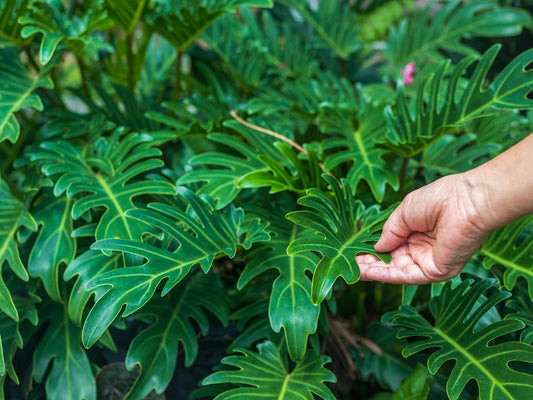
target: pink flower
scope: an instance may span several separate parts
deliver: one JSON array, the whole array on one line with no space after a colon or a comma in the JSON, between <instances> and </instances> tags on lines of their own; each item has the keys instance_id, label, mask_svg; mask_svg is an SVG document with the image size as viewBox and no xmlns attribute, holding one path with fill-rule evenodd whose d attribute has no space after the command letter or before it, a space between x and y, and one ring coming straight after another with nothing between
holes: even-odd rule
<instances>
[{"instance_id":1,"label":"pink flower","mask_svg":"<svg viewBox=\"0 0 533 400\"><path fill-rule=\"evenodd\" d=\"M400 72L403 77L403 81L404 85L408 85L412 83L414 79L414 74L416 70L415 67L415 62L411 61L403 68Z\"/></svg>"}]
</instances>

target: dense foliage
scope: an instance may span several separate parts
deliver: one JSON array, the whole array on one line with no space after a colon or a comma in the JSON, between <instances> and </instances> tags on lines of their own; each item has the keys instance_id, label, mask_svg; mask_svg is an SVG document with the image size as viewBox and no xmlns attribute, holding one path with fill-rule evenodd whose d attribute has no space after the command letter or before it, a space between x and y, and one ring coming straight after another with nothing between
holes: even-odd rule
<instances>
[{"instance_id":1,"label":"dense foliage","mask_svg":"<svg viewBox=\"0 0 533 400\"><path fill-rule=\"evenodd\" d=\"M355 254L370 252L389 213L408 192L447 174L469 170L511 146L533 129L533 77L531 1L272 0L0 0L0 374L3 399L141 399L145 398L286 399L525 399L533 396L533 217L524 218L492 234L458 277L449 282L417 287L361 282Z\"/></svg>"}]
</instances>

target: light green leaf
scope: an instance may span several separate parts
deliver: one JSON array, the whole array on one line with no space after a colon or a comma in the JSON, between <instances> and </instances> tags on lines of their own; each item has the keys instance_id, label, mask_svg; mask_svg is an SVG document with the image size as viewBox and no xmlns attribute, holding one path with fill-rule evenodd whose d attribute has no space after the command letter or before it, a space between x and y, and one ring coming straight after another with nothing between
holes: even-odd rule
<instances>
[{"instance_id":1,"label":"light green leaf","mask_svg":"<svg viewBox=\"0 0 533 400\"><path fill-rule=\"evenodd\" d=\"M53 87L52 81L47 77L41 77L35 78L30 75L20 61L18 54L13 48L0 48L0 143L6 139L13 143L17 142L20 131L20 126L15 113L19 111L24 107L30 107L40 111L44 110L40 97L32 93L39 87L49 88Z\"/></svg>"},{"instance_id":2,"label":"light green leaf","mask_svg":"<svg viewBox=\"0 0 533 400\"><path fill-rule=\"evenodd\" d=\"M419 363L411 376L405 380L394 394L391 400L427 400L429 393L430 385L427 383L432 381L431 375L428 373L427 368L420 364Z\"/></svg>"},{"instance_id":3,"label":"light green leaf","mask_svg":"<svg viewBox=\"0 0 533 400\"><path fill-rule=\"evenodd\" d=\"M231 257L235 255L237 246L248 248L255 242L269 239L265 225L256 220L245 219L242 209L236 209L232 206L216 211L212 202L206 199L202 199L186 188L179 188L179 193L190 207L188 211L175 206L153 203L145 210L131 210L126 214L137 220L141 220L166 233L170 239L177 241L180 245L173 251L164 247L132 240L110 239L99 241L92 245L93 250L117 251L138 256L148 261L144 265L130 266L103 273L92 278L87 287L91 291L97 290L105 293L98 297L85 322L83 330L83 343L88 347L95 343L120 312L125 304L123 316L128 316L148 302L161 282L165 281L160 295L165 295L186 276L193 266L198 265L207 273L215 256L219 254L226 254ZM67 276L71 276L76 272L70 272L67 268ZM77 264L76 269L83 268L83 264Z\"/></svg>"},{"instance_id":4,"label":"light green leaf","mask_svg":"<svg viewBox=\"0 0 533 400\"><path fill-rule=\"evenodd\" d=\"M49 369L46 380L46 391L47 399L54 400L76 399L87 400L96 400L96 387L89 360L85 351L81 345L81 329L73 324L68 318L66 306L50 302L47 308L42 310L44 317L51 319L50 323L33 354L34 379L40 383ZM51 368L48 367L51 362Z\"/></svg>"},{"instance_id":5,"label":"light green leaf","mask_svg":"<svg viewBox=\"0 0 533 400\"><path fill-rule=\"evenodd\" d=\"M512 361L530 362L533 358L533 347L524 343L510 340L504 340L504 336L523 328L523 322L512 319L499 321L476 331L476 325L483 315L497 304L510 296L510 292L498 291L488 296L476 309L474 306L482 294L495 286L497 280L485 279L473 285L471 280L463 282L454 289L447 283L441 293L430 300L430 310L435 319L433 323L429 322L410 306L401 306L399 311L387 314L386 319L391 320L393 325L407 328L398 332L398 337L413 339L403 350L403 354L407 357L418 352L431 349L431 354L428 360L428 367L431 374L435 374L446 361L454 361L446 387L448 395L452 400L458 399L469 381L474 380L478 383L480 398L494 400L528 398L533 392L533 376L513 368Z\"/></svg>"},{"instance_id":6,"label":"light green leaf","mask_svg":"<svg viewBox=\"0 0 533 400\"><path fill-rule=\"evenodd\" d=\"M291 227L286 224L276 224L276 229L271 226L273 237L268 243L260 244L247 255L248 262L237 283L238 290L242 288L257 275L262 274L272 268L277 269L279 275L273 283L268 312L271 326L275 332L280 332L283 327L289 354L293 360L301 360L306 353L308 336L316 332L320 307L311 302L311 281L306 275L307 271L313 272L318 261L316 255L309 251L296 254L287 254L287 244L293 241L302 232L295 226Z\"/></svg>"},{"instance_id":7,"label":"light green leaf","mask_svg":"<svg viewBox=\"0 0 533 400\"><path fill-rule=\"evenodd\" d=\"M336 382L336 377L323 366L331 360L327 357L319 355L312 351L308 351L303 359L295 363L295 367L290 371L274 343L268 341L258 345L259 354L248 350L238 350L243 356L228 356L223 359L221 363L237 368L237 370L226 370L215 372L203 380L202 385L225 383L234 383L241 387L225 391L217 396L214 400L251 400L255 399L272 400L299 398L305 400L313 400L315 395L325 400L332 400L336 398L324 382Z\"/></svg>"},{"instance_id":8,"label":"light green leaf","mask_svg":"<svg viewBox=\"0 0 533 400\"><path fill-rule=\"evenodd\" d=\"M501 45L494 45L480 58L466 86L462 91L459 84L463 73L475 62L475 57L465 57L452 69L450 79L444 79L449 69L449 61L443 62L434 74L431 74L418 90L415 113L410 108L406 97L400 85L395 113L391 107L386 108L386 119L389 130L387 141L379 145L400 156L409 158L419 153L440 137L469 121L483 116L488 118L495 110L524 109L533 109L533 100L527 97L533 84L533 70L525 68L533 61L533 49L525 51L512 60L496 77L489 86L486 82L487 74L499 51Z\"/></svg>"},{"instance_id":9,"label":"light green leaf","mask_svg":"<svg viewBox=\"0 0 533 400\"><path fill-rule=\"evenodd\" d=\"M32 277L40 277L49 296L55 301L62 302L59 285L59 270L62 263L68 265L74 258L76 254L76 240L72 237L73 223L71 216L72 204L72 200L65 196L55 198L50 190L48 193L40 198L40 204L33 210L35 218L41 229L30 254L28 265L28 271Z\"/></svg>"},{"instance_id":10,"label":"light green leaf","mask_svg":"<svg viewBox=\"0 0 533 400\"><path fill-rule=\"evenodd\" d=\"M533 217L529 216L512 223L491 233L482 245L480 252L484 256L483 263L484 267L489 269L496 265L502 265L505 269L503 280L505 286L508 290L512 290L515 286L519 277L523 278L527 281L529 289L529 296L533 300L533 237L528 229L533 222Z\"/></svg>"},{"instance_id":11,"label":"light green leaf","mask_svg":"<svg viewBox=\"0 0 533 400\"><path fill-rule=\"evenodd\" d=\"M183 280L169 295L162 299L151 303L138 312L137 316L155 316L155 322L136 336L130 344L126 358L126 366L130 371L138 364L141 369L141 373L126 396L124 400L143 400L153 389L158 393L163 393L174 373L178 356L178 347L181 342L185 353L185 366L190 367L194 362L198 353L197 335L193 321L197 323L203 335L208 334L210 322L205 312L206 310L226 325L229 313L229 306L226 292L220 285L214 275L197 275L190 279Z\"/></svg>"},{"instance_id":12,"label":"light green leaf","mask_svg":"<svg viewBox=\"0 0 533 400\"><path fill-rule=\"evenodd\" d=\"M331 175L323 174L324 178L330 185L334 193L334 202L324 191L317 189L309 189L306 196L300 198L297 203L309 209L289 213L286 218L303 227L309 228L309 232L299 237L290 243L287 252L293 254L308 251L320 252L322 257L316 266L312 282L312 300L314 304L319 304L327 297L334 283L338 277L342 277L348 285L359 281L360 272L354 257L359 253L375 253L373 245L379 237L378 231L390 213L380 211L377 205L365 209L362 203L353 199L350 188L346 181L342 180L341 184ZM390 260L390 255L376 254L384 260Z\"/></svg>"}]
</instances>

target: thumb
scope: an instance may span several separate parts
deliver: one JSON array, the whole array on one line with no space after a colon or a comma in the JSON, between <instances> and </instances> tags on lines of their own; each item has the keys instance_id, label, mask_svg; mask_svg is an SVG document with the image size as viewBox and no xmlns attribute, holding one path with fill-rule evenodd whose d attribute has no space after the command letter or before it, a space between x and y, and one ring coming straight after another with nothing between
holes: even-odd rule
<instances>
[{"instance_id":1,"label":"thumb","mask_svg":"<svg viewBox=\"0 0 533 400\"><path fill-rule=\"evenodd\" d=\"M378 241L374 247L375 250L382 253L389 252L395 249L405 242L408 237L412 232L406 223L402 215L402 203L390 216L384 225L382 233Z\"/></svg>"}]
</instances>

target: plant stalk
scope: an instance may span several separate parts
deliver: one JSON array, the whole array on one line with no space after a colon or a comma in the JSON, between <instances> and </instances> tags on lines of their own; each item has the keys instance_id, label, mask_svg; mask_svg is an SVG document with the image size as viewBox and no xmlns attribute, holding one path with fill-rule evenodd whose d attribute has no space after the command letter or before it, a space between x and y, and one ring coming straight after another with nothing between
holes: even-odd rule
<instances>
[{"instance_id":1,"label":"plant stalk","mask_svg":"<svg viewBox=\"0 0 533 400\"><path fill-rule=\"evenodd\" d=\"M179 98L179 94L181 85L182 75L182 56L183 52L178 49L176 49L177 56L176 60L175 71L175 84L172 93L171 98L172 102L177 102Z\"/></svg>"}]
</instances>

